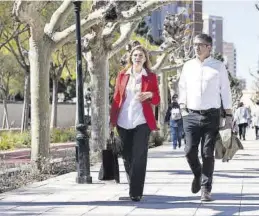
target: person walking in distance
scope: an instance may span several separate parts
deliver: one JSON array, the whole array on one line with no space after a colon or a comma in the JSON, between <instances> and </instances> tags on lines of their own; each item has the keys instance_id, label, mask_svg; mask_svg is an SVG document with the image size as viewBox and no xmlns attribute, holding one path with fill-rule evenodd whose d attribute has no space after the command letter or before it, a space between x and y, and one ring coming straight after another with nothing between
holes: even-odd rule
<instances>
[{"instance_id":1,"label":"person walking in distance","mask_svg":"<svg viewBox=\"0 0 259 216\"><path fill-rule=\"evenodd\" d=\"M255 108L253 112L252 124L253 124L252 128L255 128L255 139L258 140L259 138L259 101L257 101L256 104Z\"/></svg>"},{"instance_id":2,"label":"person walking in distance","mask_svg":"<svg viewBox=\"0 0 259 216\"><path fill-rule=\"evenodd\" d=\"M218 134L220 123L220 109L222 104L225 114L225 122L224 129L231 128L232 124L232 101L230 85L228 77L228 73L223 63L211 57L210 55L212 47L212 38L206 34L200 34L195 36L193 44L195 52L195 58L186 62L183 67L179 82L179 98L178 102L180 106L183 119L183 125L185 136L186 145L185 146L185 154L189 165L194 176L192 183L191 190L193 193L197 193L201 190L201 201L211 201L212 180L214 169L214 151L217 132ZM202 165L200 162L198 156L198 147L201 142L201 147Z\"/></svg>"},{"instance_id":3,"label":"person walking in distance","mask_svg":"<svg viewBox=\"0 0 259 216\"><path fill-rule=\"evenodd\" d=\"M158 86L157 76L150 71L151 64L149 60L148 54L144 47L140 46L135 46L131 51L126 68L119 73L116 80L115 91L112 104L110 118L111 129L116 126L122 142L122 155L129 184L129 195L132 201L140 201L142 197L143 193L145 178L147 161L148 143L151 130L156 130L156 122L152 107L152 105L158 105L160 101Z\"/></svg>"},{"instance_id":4,"label":"person walking in distance","mask_svg":"<svg viewBox=\"0 0 259 216\"><path fill-rule=\"evenodd\" d=\"M248 125L250 117L250 115L248 110L249 109L245 107L243 102L240 102L238 106L238 108L235 112L234 119L234 124L238 125L239 131L239 135L240 141L242 137L243 139L244 141L246 137L246 129Z\"/></svg>"},{"instance_id":5,"label":"person walking in distance","mask_svg":"<svg viewBox=\"0 0 259 216\"><path fill-rule=\"evenodd\" d=\"M173 148L176 149L178 142L178 146L180 149L181 145L181 141L183 133L183 129L182 128L183 126L181 113L179 105L177 101L178 97L177 93L176 95L175 93L172 98L172 103L170 104L166 113L165 120L165 122L169 122L171 134L172 144L173 142Z\"/></svg>"}]
</instances>

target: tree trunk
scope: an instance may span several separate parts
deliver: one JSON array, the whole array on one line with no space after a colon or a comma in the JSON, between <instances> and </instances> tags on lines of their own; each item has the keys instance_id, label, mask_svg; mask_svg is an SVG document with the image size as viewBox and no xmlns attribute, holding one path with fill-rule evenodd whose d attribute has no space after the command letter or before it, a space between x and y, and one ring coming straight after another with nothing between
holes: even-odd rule
<instances>
[{"instance_id":1,"label":"tree trunk","mask_svg":"<svg viewBox=\"0 0 259 216\"><path fill-rule=\"evenodd\" d=\"M109 78L109 71L108 56L104 55L100 56L97 52L93 54L91 51L86 54L86 59L88 63L88 69L91 76L91 84L92 88L91 95L91 136L90 147L91 151L95 152L99 152L105 147L109 134L109 89L108 84Z\"/></svg>"},{"instance_id":2,"label":"tree trunk","mask_svg":"<svg viewBox=\"0 0 259 216\"><path fill-rule=\"evenodd\" d=\"M30 45L29 60L30 58L31 90L31 160L36 161L40 160L49 156L50 129L49 118L49 72L51 52L51 45L46 38L39 38L35 41L33 33L29 41Z\"/></svg>"},{"instance_id":3,"label":"tree trunk","mask_svg":"<svg viewBox=\"0 0 259 216\"><path fill-rule=\"evenodd\" d=\"M57 126L57 110L58 94L58 80L54 78L53 81L53 91L52 96L53 94L52 101L52 105L51 118L51 122L50 127L52 128L56 128Z\"/></svg>"},{"instance_id":4,"label":"tree trunk","mask_svg":"<svg viewBox=\"0 0 259 216\"><path fill-rule=\"evenodd\" d=\"M21 132L22 132L28 129L29 119L29 107L30 91L30 73L26 73L25 75L24 92L24 100L23 109L21 125Z\"/></svg>"},{"instance_id":5,"label":"tree trunk","mask_svg":"<svg viewBox=\"0 0 259 216\"><path fill-rule=\"evenodd\" d=\"M165 136L167 133L167 126L164 122L165 117L168 106L168 99L167 78L165 73L160 73L159 75L160 79L159 88L161 100L159 108L159 112L158 119L160 126L160 136L166 138Z\"/></svg>"},{"instance_id":6,"label":"tree trunk","mask_svg":"<svg viewBox=\"0 0 259 216\"><path fill-rule=\"evenodd\" d=\"M2 122L2 129L5 129L6 125L6 121L4 120L6 120L6 116L4 112Z\"/></svg>"},{"instance_id":7,"label":"tree trunk","mask_svg":"<svg viewBox=\"0 0 259 216\"><path fill-rule=\"evenodd\" d=\"M3 99L3 103L4 111L3 119L2 128L4 129L5 128L10 129L9 121L8 112L6 100L7 99Z\"/></svg>"}]
</instances>

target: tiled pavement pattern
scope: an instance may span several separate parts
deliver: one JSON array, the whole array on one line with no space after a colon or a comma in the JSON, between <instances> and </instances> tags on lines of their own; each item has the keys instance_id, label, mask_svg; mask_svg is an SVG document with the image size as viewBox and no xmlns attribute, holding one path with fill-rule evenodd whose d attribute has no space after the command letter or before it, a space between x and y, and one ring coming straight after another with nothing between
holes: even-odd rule
<instances>
[{"instance_id":1,"label":"tiled pavement pattern","mask_svg":"<svg viewBox=\"0 0 259 216\"><path fill-rule=\"evenodd\" d=\"M253 140L253 131L249 130L248 140L243 142L245 149L238 152L234 159L227 163L223 163L218 159L215 164L215 169L213 191L213 197L215 201L208 203L202 203L200 200L200 194L192 194L190 190L190 185L193 178L185 159L183 151L183 146L181 149L173 150L171 145L167 143L160 147L150 149L149 155L144 197L142 201L137 203L128 200L128 188L124 171L121 160L120 159L121 184L115 184L113 181L109 182L102 182L97 180L99 164L91 168L91 174L93 178L93 184L85 185L79 185L75 183L75 173L71 173L41 182L33 184L27 187L6 193L0 195L0 216L11 215L49 215L67 215L76 216L87 215L92 216L96 215L101 216L132 216L145 215L149 216L156 215L164 216L168 215L173 216L205 216L259 215L259 141Z\"/></svg>"}]
</instances>

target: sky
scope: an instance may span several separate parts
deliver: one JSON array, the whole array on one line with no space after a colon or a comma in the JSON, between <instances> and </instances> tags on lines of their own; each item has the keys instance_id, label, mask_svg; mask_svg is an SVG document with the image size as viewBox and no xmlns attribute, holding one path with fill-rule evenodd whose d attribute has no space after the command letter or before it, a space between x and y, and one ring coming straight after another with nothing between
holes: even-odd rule
<instances>
[{"instance_id":1,"label":"sky","mask_svg":"<svg viewBox=\"0 0 259 216\"><path fill-rule=\"evenodd\" d=\"M223 21L223 37L224 41L229 42L233 42L235 45L237 53L237 76L247 79L247 87L248 89L252 88L253 84L253 79L249 72L249 67L252 71L256 71L258 61L259 57L259 12L255 7L256 1L248 0L244 1L235 1L237 0L225 1L221 0L217 1L207 0L203 0L203 13L209 15L222 16L224 20Z\"/></svg>"}]
</instances>

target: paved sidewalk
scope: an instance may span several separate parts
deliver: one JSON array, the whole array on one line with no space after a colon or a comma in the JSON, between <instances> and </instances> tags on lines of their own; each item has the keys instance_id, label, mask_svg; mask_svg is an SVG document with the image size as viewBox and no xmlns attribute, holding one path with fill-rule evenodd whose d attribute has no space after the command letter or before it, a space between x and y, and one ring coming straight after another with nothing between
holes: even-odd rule
<instances>
[{"instance_id":1,"label":"paved sidewalk","mask_svg":"<svg viewBox=\"0 0 259 216\"><path fill-rule=\"evenodd\" d=\"M122 162L120 160L121 184L115 184L113 181L109 182L102 182L97 180L99 164L92 168L93 184L85 185L79 185L75 183L75 173L71 173L28 186L8 193L0 194L0 215L67 215L77 216L81 215L116 216L158 215L165 216L165 215L176 216L184 215L189 216L209 216L216 215L220 216L245 215L259 215L259 141L244 141L243 143L245 150L240 150L233 160L228 163L223 163L219 160L216 160L213 190L213 197L215 201L208 203L202 203L200 200L200 194L191 194L190 187L192 176L190 172L183 153L183 148L175 150L168 144L156 148L150 149L144 196L143 200L138 203L127 200L128 188ZM251 132L249 137L253 137Z\"/></svg>"}]
</instances>

